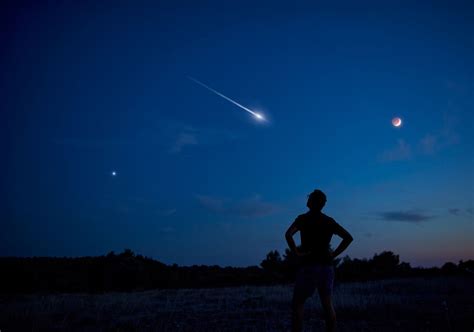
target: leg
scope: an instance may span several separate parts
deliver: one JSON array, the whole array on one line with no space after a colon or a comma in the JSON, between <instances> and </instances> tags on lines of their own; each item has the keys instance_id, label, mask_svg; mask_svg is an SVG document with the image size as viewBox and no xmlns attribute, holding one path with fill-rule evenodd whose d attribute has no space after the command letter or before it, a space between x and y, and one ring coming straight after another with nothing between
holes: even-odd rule
<instances>
[{"instance_id":1,"label":"leg","mask_svg":"<svg viewBox=\"0 0 474 332\"><path fill-rule=\"evenodd\" d=\"M292 332L298 332L302 331L304 315L304 301L299 300L294 298L296 297L293 297L292 306Z\"/></svg>"},{"instance_id":2,"label":"leg","mask_svg":"<svg viewBox=\"0 0 474 332\"><path fill-rule=\"evenodd\" d=\"M320 276L321 276L320 282L318 286L318 291L320 298L323 310L325 320L326 324L326 332L335 332L336 328L336 316L335 311L333 307L332 300L332 295L334 279L334 267L330 266L331 267L322 267Z\"/></svg>"},{"instance_id":3,"label":"leg","mask_svg":"<svg viewBox=\"0 0 474 332\"><path fill-rule=\"evenodd\" d=\"M335 311L333 307L331 294L321 294L320 292L320 298L323 310L325 316L326 328L327 332L335 332L336 324L336 316Z\"/></svg>"},{"instance_id":4,"label":"leg","mask_svg":"<svg viewBox=\"0 0 474 332\"><path fill-rule=\"evenodd\" d=\"M304 304L307 298L311 296L314 292L316 285L312 276L311 271L305 268L301 268L297 273L293 295L292 304L292 332L298 332L302 331L303 327L304 311Z\"/></svg>"}]
</instances>

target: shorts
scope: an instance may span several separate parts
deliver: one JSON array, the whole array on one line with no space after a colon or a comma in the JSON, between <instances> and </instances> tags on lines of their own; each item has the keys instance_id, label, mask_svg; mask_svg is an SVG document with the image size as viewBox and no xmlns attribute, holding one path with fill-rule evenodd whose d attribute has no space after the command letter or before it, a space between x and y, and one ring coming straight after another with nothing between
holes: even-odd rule
<instances>
[{"instance_id":1,"label":"shorts","mask_svg":"<svg viewBox=\"0 0 474 332\"><path fill-rule=\"evenodd\" d=\"M335 271L334 270L334 266L330 265L312 264L313 265L304 266L299 269L296 276L293 298L294 301L303 302L314 294L315 289L317 288L320 297L332 295Z\"/></svg>"}]
</instances>

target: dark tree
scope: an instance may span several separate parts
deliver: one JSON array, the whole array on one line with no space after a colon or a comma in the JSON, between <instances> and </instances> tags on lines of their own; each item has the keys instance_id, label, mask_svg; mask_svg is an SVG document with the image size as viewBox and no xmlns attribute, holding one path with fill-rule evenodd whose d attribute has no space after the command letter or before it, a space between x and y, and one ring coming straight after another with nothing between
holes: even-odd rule
<instances>
[{"instance_id":1,"label":"dark tree","mask_svg":"<svg viewBox=\"0 0 474 332\"><path fill-rule=\"evenodd\" d=\"M373 271L376 275L383 276L393 274L396 272L399 262L399 256L390 251L385 251L379 254L375 254L372 260Z\"/></svg>"},{"instance_id":2,"label":"dark tree","mask_svg":"<svg viewBox=\"0 0 474 332\"><path fill-rule=\"evenodd\" d=\"M283 262L279 253L277 250L275 250L269 252L266 257L261 263L260 266L265 270L271 272L277 273L282 271Z\"/></svg>"},{"instance_id":3,"label":"dark tree","mask_svg":"<svg viewBox=\"0 0 474 332\"><path fill-rule=\"evenodd\" d=\"M441 268L441 272L444 274L451 274L457 272L458 268L456 264L451 262L446 262Z\"/></svg>"}]
</instances>

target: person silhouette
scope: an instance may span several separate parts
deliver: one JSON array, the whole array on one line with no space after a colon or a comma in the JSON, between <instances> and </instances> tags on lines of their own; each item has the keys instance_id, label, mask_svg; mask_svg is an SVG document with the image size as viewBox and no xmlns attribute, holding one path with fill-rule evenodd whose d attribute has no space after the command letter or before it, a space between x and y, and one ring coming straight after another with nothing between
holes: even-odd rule
<instances>
[{"instance_id":1,"label":"person silhouette","mask_svg":"<svg viewBox=\"0 0 474 332\"><path fill-rule=\"evenodd\" d=\"M330 217L320 212L326 203L326 196L321 190L317 189L308 195L307 205L309 211L297 217L285 233L286 240L291 251L299 257L300 263L296 276L292 302L292 332L301 331L303 326L304 310L305 301L314 294L317 287L325 318L327 332L335 332L336 324L336 316L332 302L332 292L335 273L333 263L333 259L344 251L353 240L351 234ZM343 239L333 253L330 249L330 242L334 233ZM300 249L296 246L293 236L298 231L300 232L301 242Z\"/></svg>"}]
</instances>

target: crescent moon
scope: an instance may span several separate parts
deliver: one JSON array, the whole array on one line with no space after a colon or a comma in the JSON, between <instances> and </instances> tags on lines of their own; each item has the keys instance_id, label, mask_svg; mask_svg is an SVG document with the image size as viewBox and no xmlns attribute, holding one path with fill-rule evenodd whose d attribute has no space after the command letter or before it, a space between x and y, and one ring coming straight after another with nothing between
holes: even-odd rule
<instances>
[{"instance_id":1,"label":"crescent moon","mask_svg":"<svg viewBox=\"0 0 474 332\"><path fill-rule=\"evenodd\" d=\"M397 118L393 118L392 121L393 126L398 127L401 125L402 121L400 118L396 117Z\"/></svg>"}]
</instances>

